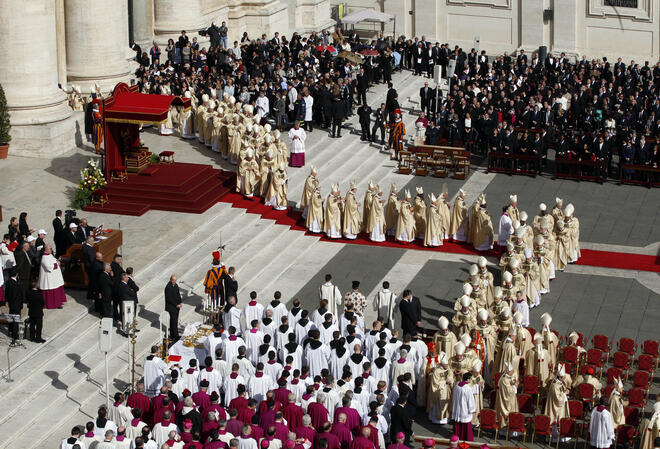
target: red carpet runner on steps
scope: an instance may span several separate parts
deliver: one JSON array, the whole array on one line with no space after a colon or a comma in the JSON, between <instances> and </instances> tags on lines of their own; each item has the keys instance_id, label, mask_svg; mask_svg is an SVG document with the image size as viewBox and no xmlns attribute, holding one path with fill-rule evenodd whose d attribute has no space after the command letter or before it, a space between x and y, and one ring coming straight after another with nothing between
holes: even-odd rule
<instances>
[{"instance_id":1,"label":"red carpet runner on steps","mask_svg":"<svg viewBox=\"0 0 660 449\"><path fill-rule=\"evenodd\" d=\"M611 268L656 272L660 272L660 261L658 257L652 256L582 249L580 261L576 265L582 265ZM319 235L308 232L301 219L301 212L296 210L276 211L260 202L258 199L248 200L241 195L232 191L224 196L220 201L230 203L235 207L246 209L248 213L259 214L262 218L275 220L278 224L290 226L291 230L304 231L311 235ZM366 234L360 234L356 240L343 239L330 239L323 235L320 240L351 244L381 246L414 250L435 251L459 254L483 255L497 257L497 253L493 250L484 254L476 251L471 245L449 242L438 248L427 248L418 240L406 245L389 239L385 242L379 243L371 242Z\"/></svg>"},{"instance_id":2,"label":"red carpet runner on steps","mask_svg":"<svg viewBox=\"0 0 660 449\"><path fill-rule=\"evenodd\" d=\"M129 175L125 182L110 182L105 190L108 194L109 202L102 206L88 206L84 210L93 212L128 215L141 215L150 209L165 210L179 212L202 213L218 202L230 203L234 207L246 209L248 213L257 214L266 219L271 219L294 230L308 232L301 219L301 212L296 210L276 211L261 203L259 199L247 200L242 195L235 193L235 173L214 169L208 165L181 163L152 165L149 175ZM656 272L660 272L660 256L642 255L583 249L578 265ZM438 248L426 248L418 240L407 245L391 240L380 243L372 243L365 234L360 234L356 240L340 239L329 239L323 235L320 240L351 244L372 245L414 250L435 251L459 254L480 254L470 245L448 242ZM496 257L496 251L490 251L484 255Z\"/></svg>"}]
</instances>

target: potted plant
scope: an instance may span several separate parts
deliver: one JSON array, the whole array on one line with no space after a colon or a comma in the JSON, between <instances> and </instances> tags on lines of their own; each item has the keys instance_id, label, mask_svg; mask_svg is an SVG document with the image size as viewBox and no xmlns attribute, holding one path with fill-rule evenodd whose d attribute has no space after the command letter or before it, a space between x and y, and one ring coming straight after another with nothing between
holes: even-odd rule
<instances>
[{"instance_id":1,"label":"potted plant","mask_svg":"<svg viewBox=\"0 0 660 449\"><path fill-rule=\"evenodd\" d=\"M9 148L9 143L11 139L10 130L11 126L10 121L6 98L2 87L0 84L0 159L3 159L7 157Z\"/></svg>"}]
</instances>

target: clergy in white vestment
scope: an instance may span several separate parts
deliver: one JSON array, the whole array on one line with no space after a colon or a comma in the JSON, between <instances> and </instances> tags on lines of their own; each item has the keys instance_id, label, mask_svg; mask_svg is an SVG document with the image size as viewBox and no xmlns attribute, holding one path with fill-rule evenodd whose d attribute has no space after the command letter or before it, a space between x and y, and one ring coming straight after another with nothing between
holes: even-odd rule
<instances>
[{"instance_id":1,"label":"clergy in white vestment","mask_svg":"<svg viewBox=\"0 0 660 449\"><path fill-rule=\"evenodd\" d=\"M501 247L505 247L508 239L512 235L513 231L513 225L512 220L508 213L506 207L501 216L499 221L498 240L498 245Z\"/></svg>"},{"instance_id":2,"label":"clergy in white vestment","mask_svg":"<svg viewBox=\"0 0 660 449\"><path fill-rule=\"evenodd\" d=\"M237 305L237 301L235 297L230 296L223 310L223 323L225 328L234 327L238 332L241 328L241 321L242 311Z\"/></svg>"},{"instance_id":3,"label":"clergy in white vestment","mask_svg":"<svg viewBox=\"0 0 660 449\"><path fill-rule=\"evenodd\" d=\"M38 282L38 286L42 293L44 301L44 309L50 309L61 308L63 303L67 301L64 289L64 283L59 261L54 257L51 245L45 245L41 258Z\"/></svg>"},{"instance_id":4,"label":"clergy in white vestment","mask_svg":"<svg viewBox=\"0 0 660 449\"><path fill-rule=\"evenodd\" d=\"M309 333L312 329L317 329L313 321L309 319L309 314L307 310L303 310L301 313L301 318L298 322L295 327L296 340L298 344L302 344L307 337Z\"/></svg>"},{"instance_id":5,"label":"clergy in white vestment","mask_svg":"<svg viewBox=\"0 0 660 449\"><path fill-rule=\"evenodd\" d=\"M242 387L241 391L245 391L246 380L239 372L239 367L237 363L232 364L232 372L228 377L224 379L224 392L225 390L224 403L225 407L228 407L232 399L233 399L239 395L238 389L240 385Z\"/></svg>"},{"instance_id":6,"label":"clergy in white vestment","mask_svg":"<svg viewBox=\"0 0 660 449\"><path fill-rule=\"evenodd\" d=\"M244 306L243 311L244 324L242 326L243 331L250 328L251 324L253 320L260 320L264 315L264 306L258 303L257 298L257 293L253 291L250 294L250 301Z\"/></svg>"},{"instance_id":7,"label":"clergy in white vestment","mask_svg":"<svg viewBox=\"0 0 660 449\"><path fill-rule=\"evenodd\" d=\"M590 444L593 448L602 449L610 448L615 439L614 426L612 416L608 410L606 405L607 401L606 397L601 397L600 401L600 405L595 408L592 412L590 420L589 428Z\"/></svg>"},{"instance_id":8,"label":"clergy in white vestment","mask_svg":"<svg viewBox=\"0 0 660 449\"><path fill-rule=\"evenodd\" d=\"M244 424L242 428L242 434L237 437L238 441L238 449L258 449L257 441L251 436L251 426L248 424Z\"/></svg>"},{"instance_id":9,"label":"clergy in white vestment","mask_svg":"<svg viewBox=\"0 0 660 449\"><path fill-rule=\"evenodd\" d=\"M343 372L343 368L348 362L349 358L351 354L347 349L345 344L345 340L342 336L336 343L332 349L330 353L329 364L329 368L330 374L332 374L334 378L340 378Z\"/></svg>"},{"instance_id":10,"label":"clergy in white vestment","mask_svg":"<svg viewBox=\"0 0 660 449\"><path fill-rule=\"evenodd\" d=\"M388 281L384 281L382 285L382 289L375 294L373 308L378 313L378 317L382 317L388 327L394 328L394 311L396 307L396 299L397 295L389 289L390 285Z\"/></svg>"},{"instance_id":11,"label":"clergy in white vestment","mask_svg":"<svg viewBox=\"0 0 660 449\"><path fill-rule=\"evenodd\" d=\"M325 279L325 283L319 287L319 300L327 300L327 305L328 311L336 317L338 310L342 303L342 295L338 287L332 283L332 277L330 274L326 274Z\"/></svg>"},{"instance_id":12,"label":"clergy in white vestment","mask_svg":"<svg viewBox=\"0 0 660 449\"><path fill-rule=\"evenodd\" d=\"M309 333L311 340L304 351L304 360L309 368L311 377L321 375L321 371L328 366L328 362L330 354L329 348L320 341L320 333L318 329L312 329Z\"/></svg>"},{"instance_id":13,"label":"clergy in white vestment","mask_svg":"<svg viewBox=\"0 0 660 449\"><path fill-rule=\"evenodd\" d=\"M71 437L63 439L60 445L60 449L72 449L75 444L78 444L80 449L86 449L85 445L81 438L80 428L76 426L72 430ZM2 271L0 268L0 272Z\"/></svg>"},{"instance_id":14,"label":"clergy in white vestment","mask_svg":"<svg viewBox=\"0 0 660 449\"><path fill-rule=\"evenodd\" d=\"M290 158L290 167L303 167L305 164L305 145L306 135L305 130L301 128L299 121L294 121L294 127L289 130L288 136L291 140L291 145L290 149L291 153Z\"/></svg>"},{"instance_id":15,"label":"clergy in white vestment","mask_svg":"<svg viewBox=\"0 0 660 449\"><path fill-rule=\"evenodd\" d=\"M324 344L329 344L333 339L333 333L340 330L337 325L333 323L334 319L333 315L330 313L326 313L324 317L324 322L318 328L320 335L320 341Z\"/></svg>"},{"instance_id":16,"label":"clergy in white vestment","mask_svg":"<svg viewBox=\"0 0 660 449\"><path fill-rule=\"evenodd\" d=\"M98 409L98 415L94 421L94 433L100 440L105 436L107 431L112 431L115 435L117 430L117 426L112 420L108 419L108 411L104 405Z\"/></svg>"},{"instance_id":17,"label":"clergy in white vestment","mask_svg":"<svg viewBox=\"0 0 660 449\"><path fill-rule=\"evenodd\" d=\"M215 391L219 396L221 391L223 382L222 374L213 368L213 359L210 355L205 358L205 368L199 371L199 381L206 380L210 383L207 391L208 395Z\"/></svg>"},{"instance_id":18,"label":"clergy in white vestment","mask_svg":"<svg viewBox=\"0 0 660 449\"><path fill-rule=\"evenodd\" d=\"M207 336L207 338L204 342L204 344L208 354L213 356L216 352L216 349L221 345L223 340L227 338L226 334L222 331L222 327L218 324L215 324L213 330L213 332Z\"/></svg>"},{"instance_id":19,"label":"clergy in white vestment","mask_svg":"<svg viewBox=\"0 0 660 449\"><path fill-rule=\"evenodd\" d=\"M276 360L276 350L272 350L268 352L268 361L264 365L264 373L272 378L276 384L278 380L281 377L283 369L283 365Z\"/></svg>"},{"instance_id":20,"label":"clergy in white vestment","mask_svg":"<svg viewBox=\"0 0 660 449\"><path fill-rule=\"evenodd\" d=\"M462 381L457 383L453 388L452 399L452 418L454 421L454 434L458 436L459 440L468 441L473 441L473 436L472 425L473 415L476 410L476 404L474 396L473 388L470 382L472 376L472 372L468 372L463 375Z\"/></svg>"},{"instance_id":21,"label":"clergy in white vestment","mask_svg":"<svg viewBox=\"0 0 660 449\"><path fill-rule=\"evenodd\" d=\"M258 403L265 399L268 391L277 387L271 376L264 374L264 364L260 362L257 365L257 369L255 375L248 380L247 387L248 396L256 400Z\"/></svg>"},{"instance_id":22,"label":"clergy in white vestment","mask_svg":"<svg viewBox=\"0 0 660 449\"><path fill-rule=\"evenodd\" d=\"M252 364L256 365L258 358L258 348L260 344L262 344L265 333L258 328L259 320L253 319L250 324L251 327L245 332L243 336L245 341L245 345L247 350L246 355Z\"/></svg>"},{"instance_id":23,"label":"clergy in white vestment","mask_svg":"<svg viewBox=\"0 0 660 449\"><path fill-rule=\"evenodd\" d=\"M229 362L233 362L234 357L238 356L238 349L242 346L246 346L244 340L236 335L236 328L232 326L227 328L229 333L229 337L223 342L223 349L225 360Z\"/></svg>"},{"instance_id":24,"label":"clergy in white vestment","mask_svg":"<svg viewBox=\"0 0 660 449\"><path fill-rule=\"evenodd\" d=\"M512 312L516 313L520 312L522 316L522 326L529 327L530 322L529 319L529 305L527 301L523 291L519 290L516 293L516 298L512 306Z\"/></svg>"},{"instance_id":25,"label":"clergy in white vestment","mask_svg":"<svg viewBox=\"0 0 660 449\"><path fill-rule=\"evenodd\" d=\"M182 389L188 389L191 393L196 393L199 389L199 372L197 368L197 360L193 358L189 360L189 367L182 371L181 378L177 383L181 382Z\"/></svg>"},{"instance_id":26,"label":"clergy in white vestment","mask_svg":"<svg viewBox=\"0 0 660 449\"><path fill-rule=\"evenodd\" d=\"M118 391L114 396L114 402L110 409L110 420L116 423L117 426L126 426L132 419L131 408L127 406L124 402L124 395Z\"/></svg>"},{"instance_id":27,"label":"clergy in white vestment","mask_svg":"<svg viewBox=\"0 0 660 449\"><path fill-rule=\"evenodd\" d=\"M274 294L274 299L268 303L266 307L264 313L265 317L268 310L272 311L272 315L271 317L275 326L278 327L281 323L281 318L288 315L288 310L285 304L281 302L281 292L277 291Z\"/></svg>"},{"instance_id":28,"label":"clergy in white vestment","mask_svg":"<svg viewBox=\"0 0 660 449\"><path fill-rule=\"evenodd\" d=\"M302 368L302 360L303 350L302 345L298 344L296 340L296 336L294 332L292 332L287 335L288 342L279 350L279 355L280 359L286 361L288 357L292 357L291 366L291 371Z\"/></svg>"},{"instance_id":29,"label":"clergy in white vestment","mask_svg":"<svg viewBox=\"0 0 660 449\"><path fill-rule=\"evenodd\" d=\"M155 424L152 430L152 437L156 442L159 449L163 444L169 439L169 435L172 430L177 431L177 427L175 423L171 421L171 410L168 409L163 412L163 418L161 422Z\"/></svg>"},{"instance_id":30,"label":"clergy in white vestment","mask_svg":"<svg viewBox=\"0 0 660 449\"><path fill-rule=\"evenodd\" d=\"M133 440L137 437L142 435L142 430L147 424L141 420L141 415L142 411L138 409L134 409L132 413L132 418L129 422L126 427L126 434L127 438ZM139 413L136 412L139 410Z\"/></svg>"},{"instance_id":31,"label":"clergy in white vestment","mask_svg":"<svg viewBox=\"0 0 660 449\"><path fill-rule=\"evenodd\" d=\"M391 373L391 377L390 381L392 385L397 383L397 378L401 375L406 373L410 373L412 377L412 382L415 383L415 366L413 362L407 359L408 353L407 349L401 349L399 353L399 358L392 364Z\"/></svg>"},{"instance_id":32,"label":"clergy in white vestment","mask_svg":"<svg viewBox=\"0 0 660 449\"><path fill-rule=\"evenodd\" d=\"M146 392L147 395L152 398L158 394L165 381L165 373L167 370L167 364L157 355L159 351L159 347L155 345L151 347L151 354L146 359L144 366L144 376Z\"/></svg>"}]
</instances>

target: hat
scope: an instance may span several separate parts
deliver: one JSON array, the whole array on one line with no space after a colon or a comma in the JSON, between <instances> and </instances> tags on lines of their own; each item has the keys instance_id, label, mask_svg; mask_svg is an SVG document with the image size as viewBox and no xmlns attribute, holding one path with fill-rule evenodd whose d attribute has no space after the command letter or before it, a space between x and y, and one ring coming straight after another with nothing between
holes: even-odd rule
<instances>
[{"instance_id":1,"label":"hat","mask_svg":"<svg viewBox=\"0 0 660 449\"><path fill-rule=\"evenodd\" d=\"M544 240L543 236L539 235L537 235L535 239L535 243L540 246L541 245L543 245L544 241Z\"/></svg>"},{"instance_id":2,"label":"hat","mask_svg":"<svg viewBox=\"0 0 660 449\"><path fill-rule=\"evenodd\" d=\"M588 366L585 371L586 371L586 374L592 375L596 372L595 371L593 368L594 367Z\"/></svg>"},{"instance_id":3,"label":"hat","mask_svg":"<svg viewBox=\"0 0 660 449\"><path fill-rule=\"evenodd\" d=\"M429 352L436 352L437 350L437 346L435 342L432 341L427 344L427 348Z\"/></svg>"},{"instance_id":4,"label":"hat","mask_svg":"<svg viewBox=\"0 0 660 449\"><path fill-rule=\"evenodd\" d=\"M543 337L540 333L536 333L533 338L534 343L538 344L543 341Z\"/></svg>"},{"instance_id":5,"label":"hat","mask_svg":"<svg viewBox=\"0 0 660 449\"><path fill-rule=\"evenodd\" d=\"M550 314L546 312L540 316L541 323L545 326L549 326L552 321L552 318Z\"/></svg>"},{"instance_id":6,"label":"hat","mask_svg":"<svg viewBox=\"0 0 660 449\"><path fill-rule=\"evenodd\" d=\"M287 448L289 449L293 449L295 446L295 441L290 439L288 439L287 442Z\"/></svg>"},{"instance_id":7,"label":"hat","mask_svg":"<svg viewBox=\"0 0 660 449\"><path fill-rule=\"evenodd\" d=\"M576 344L579 339L579 334L576 332L574 331L570 333L568 337L569 337L569 341Z\"/></svg>"},{"instance_id":8,"label":"hat","mask_svg":"<svg viewBox=\"0 0 660 449\"><path fill-rule=\"evenodd\" d=\"M424 447L433 447L435 446L435 442L433 439L429 438L424 440Z\"/></svg>"},{"instance_id":9,"label":"hat","mask_svg":"<svg viewBox=\"0 0 660 449\"><path fill-rule=\"evenodd\" d=\"M281 135L281 132L278 130L274 130L273 133L272 133L275 139L279 139Z\"/></svg>"},{"instance_id":10,"label":"hat","mask_svg":"<svg viewBox=\"0 0 660 449\"><path fill-rule=\"evenodd\" d=\"M508 271L503 274L503 280L507 283L511 282L512 280L512 276L511 272Z\"/></svg>"},{"instance_id":11,"label":"hat","mask_svg":"<svg viewBox=\"0 0 660 449\"><path fill-rule=\"evenodd\" d=\"M208 387L209 385L209 381L205 379L200 382L200 387Z\"/></svg>"},{"instance_id":12,"label":"hat","mask_svg":"<svg viewBox=\"0 0 660 449\"><path fill-rule=\"evenodd\" d=\"M526 233L526 228L525 228L521 226L517 229L516 233L516 237L523 239Z\"/></svg>"},{"instance_id":13,"label":"hat","mask_svg":"<svg viewBox=\"0 0 660 449\"><path fill-rule=\"evenodd\" d=\"M352 190L357 189L357 185L355 180L351 180L350 183L350 190Z\"/></svg>"},{"instance_id":14,"label":"hat","mask_svg":"<svg viewBox=\"0 0 660 449\"><path fill-rule=\"evenodd\" d=\"M356 280L352 281L352 288L354 289L359 288L360 284L360 282Z\"/></svg>"},{"instance_id":15,"label":"hat","mask_svg":"<svg viewBox=\"0 0 660 449\"><path fill-rule=\"evenodd\" d=\"M566 372L565 365L561 363L557 365L557 373L558 377L563 378L566 374Z\"/></svg>"},{"instance_id":16,"label":"hat","mask_svg":"<svg viewBox=\"0 0 660 449\"><path fill-rule=\"evenodd\" d=\"M506 362L504 368L505 368L505 372L507 373L514 370L514 367L512 363L510 362Z\"/></svg>"},{"instance_id":17,"label":"hat","mask_svg":"<svg viewBox=\"0 0 660 449\"><path fill-rule=\"evenodd\" d=\"M482 268L486 266L487 266L487 259L485 258L486 257L480 256L477 261L477 265Z\"/></svg>"},{"instance_id":18,"label":"hat","mask_svg":"<svg viewBox=\"0 0 660 449\"><path fill-rule=\"evenodd\" d=\"M435 202L439 199L435 197L434 193L431 193L429 197L429 198L432 204L433 203L437 203Z\"/></svg>"},{"instance_id":19,"label":"hat","mask_svg":"<svg viewBox=\"0 0 660 449\"><path fill-rule=\"evenodd\" d=\"M510 202L511 203L517 203L517 195L513 194L515 195L511 195L509 196Z\"/></svg>"},{"instance_id":20,"label":"hat","mask_svg":"<svg viewBox=\"0 0 660 449\"><path fill-rule=\"evenodd\" d=\"M521 312L520 311L516 311L513 315L513 319L514 323L518 325L522 324L523 318L523 316Z\"/></svg>"},{"instance_id":21,"label":"hat","mask_svg":"<svg viewBox=\"0 0 660 449\"><path fill-rule=\"evenodd\" d=\"M558 197L556 197L555 200L557 206L561 206L563 203L563 199L562 199Z\"/></svg>"},{"instance_id":22,"label":"hat","mask_svg":"<svg viewBox=\"0 0 660 449\"><path fill-rule=\"evenodd\" d=\"M471 342L471 338L469 334L468 333L464 333L460 338L460 341L467 347L469 346Z\"/></svg>"},{"instance_id":23,"label":"hat","mask_svg":"<svg viewBox=\"0 0 660 449\"><path fill-rule=\"evenodd\" d=\"M70 223L69 228L71 229L76 228L78 227L76 223L75 222L71 222L73 223Z\"/></svg>"},{"instance_id":24,"label":"hat","mask_svg":"<svg viewBox=\"0 0 660 449\"><path fill-rule=\"evenodd\" d=\"M520 214L520 221L527 221L528 217L528 215L526 211L522 211Z\"/></svg>"},{"instance_id":25,"label":"hat","mask_svg":"<svg viewBox=\"0 0 660 449\"><path fill-rule=\"evenodd\" d=\"M270 133L271 129L272 131L272 126L268 123L267 122L264 126L264 130L269 133Z\"/></svg>"},{"instance_id":26,"label":"hat","mask_svg":"<svg viewBox=\"0 0 660 449\"><path fill-rule=\"evenodd\" d=\"M209 101L209 96L207 94L203 94L202 97L202 102L206 103L207 102Z\"/></svg>"},{"instance_id":27,"label":"hat","mask_svg":"<svg viewBox=\"0 0 660 449\"><path fill-rule=\"evenodd\" d=\"M43 229L39 229L37 232L38 235L47 235L47 232Z\"/></svg>"},{"instance_id":28,"label":"hat","mask_svg":"<svg viewBox=\"0 0 660 449\"><path fill-rule=\"evenodd\" d=\"M448 328L448 324L449 324L448 320L445 316L441 316L438 320L438 327L442 330L444 330Z\"/></svg>"},{"instance_id":29,"label":"hat","mask_svg":"<svg viewBox=\"0 0 660 449\"><path fill-rule=\"evenodd\" d=\"M454 350L457 355L462 355L465 353L465 349L466 349L465 345L462 341L458 341L454 346Z\"/></svg>"},{"instance_id":30,"label":"hat","mask_svg":"<svg viewBox=\"0 0 660 449\"><path fill-rule=\"evenodd\" d=\"M29 235L26 240L27 240L28 243L30 243L36 240L35 236Z\"/></svg>"},{"instance_id":31,"label":"hat","mask_svg":"<svg viewBox=\"0 0 660 449\"><path fill-rule=\"evenodd\" d=\"M545 203L540 203L539 208L539 210L545 212L547 209L547 207Z\"/></svg>"},{"instance_id":32,"label":"hat","mask_svg":"<svg viewBox=\"0 0 660 449\"><path fill-rule=\"evenodd\" d=\"M460 299L460 303L462 307L469 307L470 303L471 303L471 299L469 296L465 295L462 295Z\"/></svg>"},{"instance_id":33,"label":"hat","mask_svg":"<svg viewBox=\"0 0 660 449\"><path fill-rule=\"evenodd\" d=\"M405 198L409 200L410 198L411 200L411 195L409 190L406 189L405 194Z\"/></svg>"},{"instance_id":34,"label":"hat","mask_svg":"<svg viewBox=\"0 0 660 449\"><path fill-rule=\"evenodd\" d=\"M481 320L487 320L489 316L489 314L487 310L483 308L480 308L478 312L478 318Z\"/></svg>"},{"instance_id":35,"label":"hat","mask_svg":"<svg viewBox=\"0 0 660 449\"><path fill-rule=\"evenodd\" d=\"M438 359L439 363L443 365L447 365L449 361L448 358L447 354L443 352L440 352Z\"/></svg>"},{"instance_id":36,"label":"hat","mask_svg":"<svg viewBox=\"0 0 660 449\"><path fill-rule=\"evenodd\" d=\"M220 258L220 252L218 251L214 251L213 253L212 251L212 256L214 260L219 260Z\"/></svg>"},{"instance_id":37,"label":"hat","mask_svg":"<svg viewBox=\"0 0 660 449\"><path fill-rule=\"evenodd\" d=\"M416 187L416 192L418 195L422 195L423 193L423 188L421 187Z\"/></svg>"},{"instance_id":38,"label":"hat","mask_svg":"<svg viewBox=\"0 0 660 449\"><path fill-rule=\"evenodd\" d=\"M520 227L520 222L518 220L514 219L512 221L512 227L514 231L517 231ZM515 235L515 232L514 233Z\"/></svg>"},{"instance_id":39,"label":"hat","mask_svg":"<svg viewBox=\"0 0 660 449\"><path fill-rule=\"evenodd\" d=\"M310 170L310 174L315 175L317 174L317 168L313 165L311 165Z\"/></svg>"},{"instance_id":40,"label":"hat","mask_svg":"<svg viewBox=\"0 0 660 449\"><path fill-rule=\"evenodd\" d=\"M405 438L405 434L402 432L398 432L396 435L396 439L401 439Z\"/></svg>"},{"instance_id":41,"label":"hat","mask_svg":"<svg viewBox=\"0 0 660 449\"><path fill-rule=\"evenodd\" d=\"M519 266L519 260L516 258L512 258L509 263L509 267L512 269L517 269Z\"/></svg>"},{"instance_id":42,"label":"hat","mask_svg":"<svg viewBox=\"0 0 660 449\"><path fill-rule=\"evenodd\" d=\"M265 438L264 437L261 441L260 446L261 448L265 448L264 449L269 447L269 441Z\"/></svg>"},{"instance_id":43,"label":"hat","mask_svg":"<svg viewBox=\"0 0 660 449\"><path fill-rule=\"evenodd\" d=\"M473 289L471 285L467 283L463 285L463 289L462 290L464 295L471 295L471 294L473 291Z\"/></svg>"},{"instance_id":44,"label":"hat","mask_svg":"<svg viewBox=\"0 0 660 449\"><path fill-rule=\"evenodd\" d=\"M472 367L472 371L479 372L481 372L482 367L482 363L481 360L477 359L473 365Z\"/></svg>"},{"instance_id":45,"label":"hat","mask_svg":"<svg viewBox=\"0 0 660 449\"><path fill-rule=\"evenodd\" d=\"M191 391L187 388L182 391L182 396L187 397L185 396L189 396L191 395Z\"/></svg>"},{"instance_id":46,"label":"hat","mask_svg":"<svg viewBox=\"0 0 660 449\"><path fill-rule=\"evenodd\" d=\"M493 295L495 297L501 297L503 296L503 292L501 287L499 286L498 286L494 288Z\"/></svg>"},{"instance_id":47,"label":"hat","mask_svg":"<svg viewBox=\"0 0 660 449\"><path fill-rule=\"evenodd\" d=\"M191 429L193 427L193 423L192 422L190 419L186 419L184 422L184 428L189 429Z\"/></svg>"},{"instance_id":48,"label":"hat","mask_svg":"<svg viewBox=\"0 0 660 449\"><path fill-rule=\"evenodd\" d=\"M463 197L467 194L466 193L463 189L459 189L459 194L462 198Z\"/></svg>"},{"instance_id":49,"label":"hat","mask_svg":"<svg viewBox=\"0 0 660 449\"><path fill-rule=\"evenodd\" d=\"M572 216L574 212L574 206L570 203L569 203L564 210L564 215L567 217L572 217Z\"/></svg>"},{"instance_id":50,"label":"hat","mask_svg":"<svg viewBox=\"0 0 660 449\"><path fill-rule=\"evenodd\" d=\"M472 277L473 276L477 275L479 271L478 268L479 267L475 264L473 264L470 266L469 273Z\"/></svg>"},{"instance_id":51,"label":"hat","mask_svg":"<svg viewBox=\"0 0 660 449\"><path fill-rule=\"evenodd\" d=\"M254 150L253 152L252 148L248 148L246 151L246 158L252 158L254 155Z\"/></svg>"},{"instance_id":52,"label":"hat","mask_svg":"<svg viewBox=\"0 0 660 449\"><path fill-rule=\"evenodd\" d=\"M451 442L455 442L459 441L459 437L457 435L453 434L450 439Z\"/></svg>"},{"instance_id":53,"label":"hat","mask_svg":"<svg viewBox=\"0 0 660 449\"><path fill-rule=\"evenodd\" d=\"M530 248L526 248L524 251L524 254L526 259L531 258L533 254L531 249Z\"/></svg>"},{"instance_id":54,"label":"hat","mask_svg":"<svg viewBox=\"0 0 660 449\"><path fill-rule=\"evenodd\" d=\"M508 251L512 251L514 250L514 246L513 243L509 242L507 242L506 247Z\"/></svg>"}]
</instances>

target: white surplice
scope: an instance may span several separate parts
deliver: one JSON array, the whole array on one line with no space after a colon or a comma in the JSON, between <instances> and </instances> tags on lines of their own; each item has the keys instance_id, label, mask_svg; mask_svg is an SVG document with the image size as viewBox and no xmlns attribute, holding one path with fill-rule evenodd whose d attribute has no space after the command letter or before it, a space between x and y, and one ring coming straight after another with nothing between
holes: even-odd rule
<instances>
[{"instance_id":1,"label":"white surplice","mask_svg":"<svg viewBox=\"0 0 660 449\"><path fill-rule=\"evenodd\" d=\"M469 382L460 382L453 388L452 401L452 420L462 423L468 423L472 421L474 412L476 411L476 404L472 387Z\"/></svg>"},{"instance_id":2,"label":"white surplice","mask_svg":"<svg viewBox=\"0 0 660 449\"><path fill-rule=\"evenodd\" d=\"M613 420L611 415L607 408L598 406L592 411L589 428L590 443L593 447L601 449L610 447L614 441L615 437L614 431Z\"/></svg>"},{"instance_id":3,"label":"white surplice","mask_svg":"<svg viewBox=\"0 0 660 449\"><path fill-rule=\"evenodd\" d=\"M161 358L157 356L150 355L145 362L144 367L144 379L146 392L148 396L153 397L160 393L160 388L165 384L165 373L167 370L167 366Z\"/></svg>"}]
</instances>

